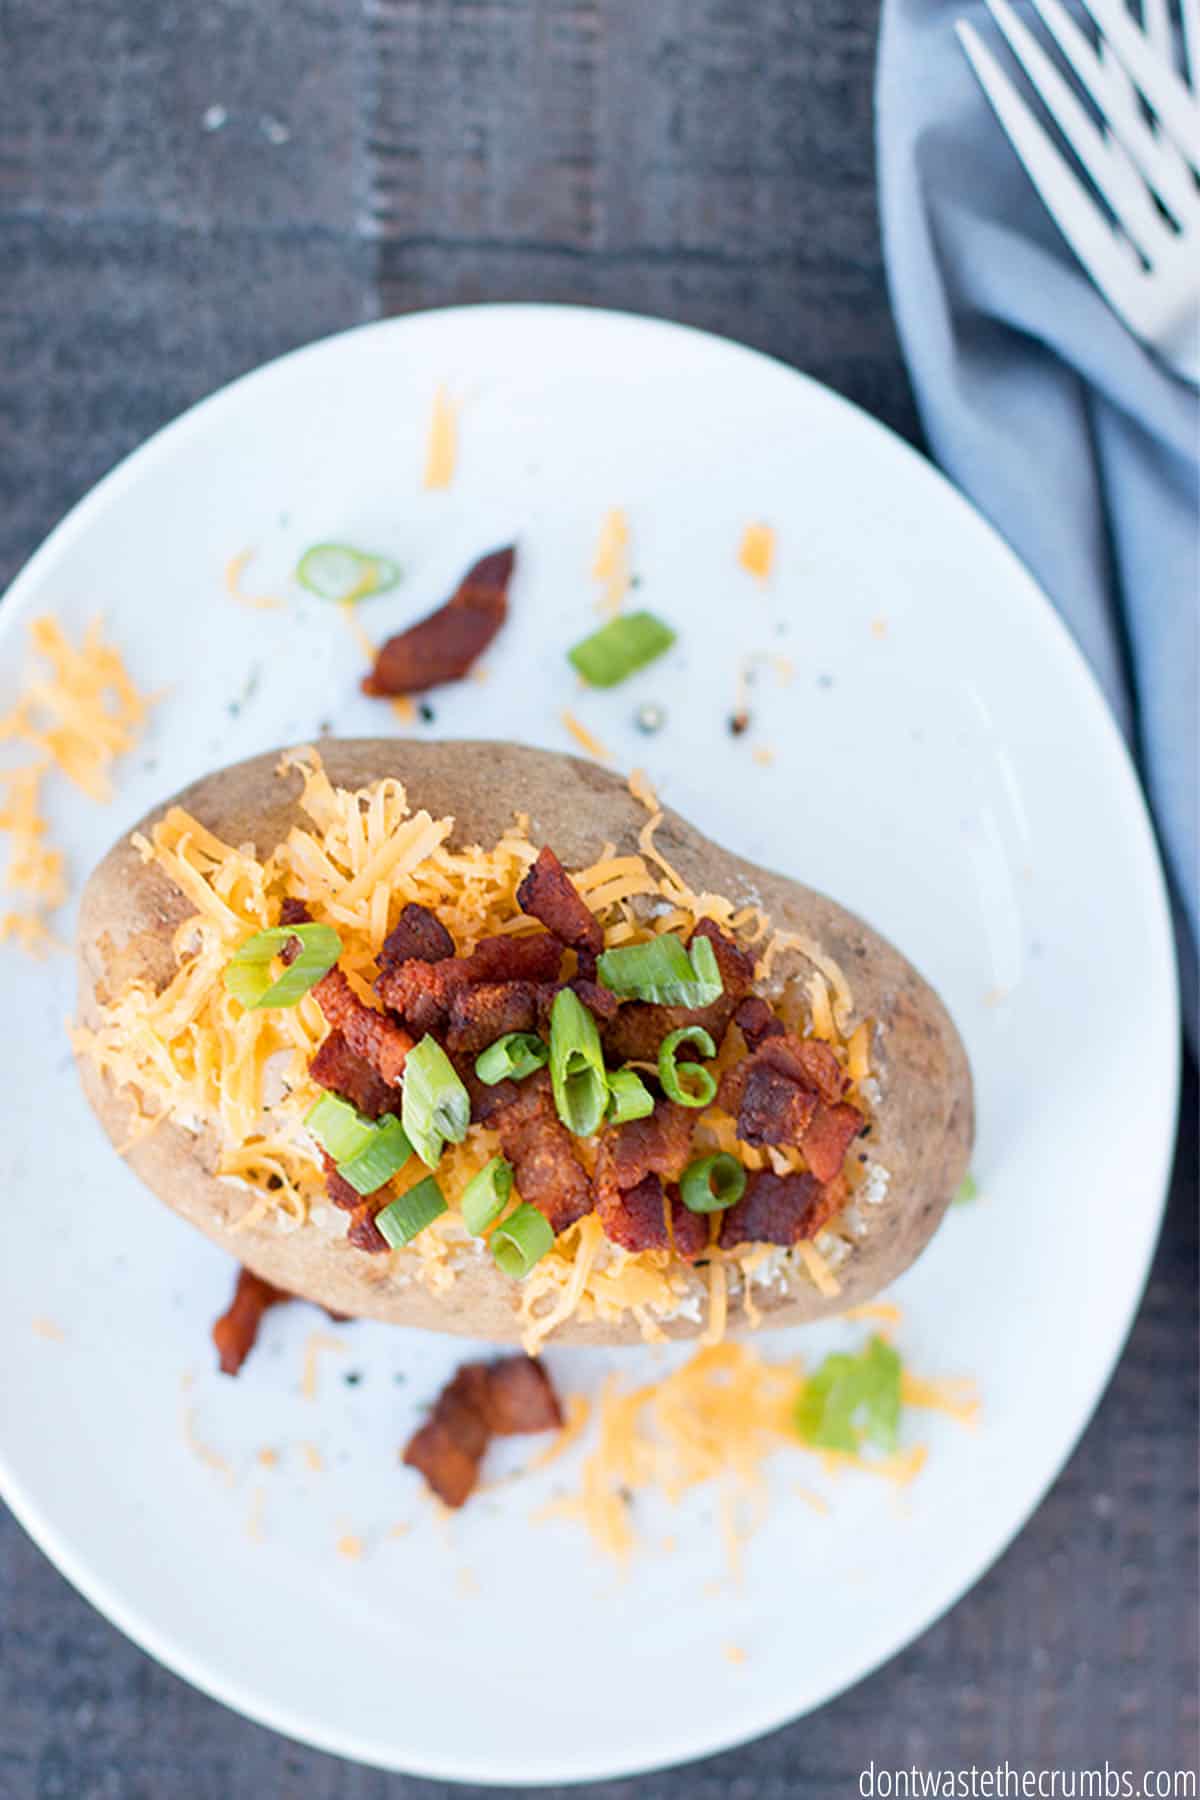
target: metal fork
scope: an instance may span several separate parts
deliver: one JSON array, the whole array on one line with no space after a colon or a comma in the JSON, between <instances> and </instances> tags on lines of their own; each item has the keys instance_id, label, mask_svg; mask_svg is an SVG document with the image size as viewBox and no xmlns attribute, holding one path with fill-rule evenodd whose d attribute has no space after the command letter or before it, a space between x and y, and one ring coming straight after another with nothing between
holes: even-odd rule
<instances>
[{"instance_id":1,"label":"metal fork","mask_svg":"<svg viewBox=\"0 0 1200 1800\"><path fill-rule=\"evenodd\" d=\"M1054 123L1108 209L1104 210L968 20L956 22L960 42L1003 128L1052 217L1103 295L1133 333L1187 380L1200 384L1200 104L1176 68L1167 0L1143 0L1141 28L1119 0L1079 0L1101 35L1097 47L1059 0L1032 0L1032 4L1096 110L1088 109L1075 85L1007 0L986 0L989 11ZM1192 85L1200 79L1200 0L1181 0L1185 55Z\"/></svg>"}]
</instances>

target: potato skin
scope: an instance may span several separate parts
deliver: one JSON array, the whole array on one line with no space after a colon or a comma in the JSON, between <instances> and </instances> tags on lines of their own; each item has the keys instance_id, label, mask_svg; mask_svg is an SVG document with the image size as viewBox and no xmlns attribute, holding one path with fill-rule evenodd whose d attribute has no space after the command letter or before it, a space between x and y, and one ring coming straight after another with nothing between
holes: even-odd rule
<instances>
[{"instance_id":1,"label":"potato skin","mask_svg":"<svg viewBox=\"0 0 1200 1800\"><path fill-rule=\"evenodd\" d=\"M883 1097L870 1143L871 1157L891 1172L887 1198L871 1212L869 1230L839 1273L840 1295L823 1299L807 1281L754 1293L765 1325L796 1324L843 1311L872 1297L904 1271L926 1245L966 1173L974 1135L970 1068L957 1032L936 994L896 950L866 924L823 895L729 854L668 809L655 839L662 852L694 886L739 900L751 894L781 929L806 933L843 967L853 991L856 1017L875 1021L872 1062ZM448 1294L434 1297L414 1278L397 1284L389 1258L369 1256L314 1229L233 1228L247 1204L242 1190L214 1178L215 1143L168 1123L127 1151L128 1164L165 1203L262 1277L331 1310L503 1342L519 1340L518 1289L481 1258L466 1265ZM455 843L494 843L518 810L529 813L531 841L550 843L567 867L586 865L608 839L621 855L635 852L646 814L619 776L581 759L502 742L418 742L396 739L325 740L320 749L329 777L353 789L386 775L403 780L414 804L456 819ZM95 870L82 896L77 940L80 1023L96 1025L99 1005L135 973L163 986L174 972L171 933L193 909L156 866L142 864L126 833ZM204 777L147 816L138 828L146 832L170 804L179 804L229 843L253 843L264 857L301 818L299 774L275 775L282 752L272 752ZM131 1104L86 1058L79 1058L81 1080L90 1103L114 1145L127 1143ZM609 1344L642 1341L633 1319L620 1326L570 1320L554 1334L554 1342ZM704 1324L678 1318L663 1325L671 1337L696 1337ZM780 958L784 976L802 966L799 958ZM740 1324L740 1308L730 1307L731 1327Z\"/></svg>"}]
</instances>

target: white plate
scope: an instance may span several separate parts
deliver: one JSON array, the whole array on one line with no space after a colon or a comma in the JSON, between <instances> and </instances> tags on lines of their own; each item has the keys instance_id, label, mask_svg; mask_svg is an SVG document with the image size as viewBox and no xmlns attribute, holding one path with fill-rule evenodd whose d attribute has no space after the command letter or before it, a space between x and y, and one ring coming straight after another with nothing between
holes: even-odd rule
<instances>
[{"instance_id":1,"label":"white plate","mask_svg":"<svg viewBox=\"0 0 1200 1800\"><path fill-rule=\"evenodd\" d=\"M510 623L487 659L488 679L435 694L435 731L565 747L564 704L718 840L827 890L871 919L935 981L966 1036L978 1083L980 1204L957 1210L900 1288L902 1351L922 1374L974 1376L984 1399L978 1432L927 1414L907 1429L930 1446L929 1465L901 1502L882 1482L844 1476L821 1517L794 1490L826 1484L800 1452L776 1459L772 1513L750 1545L741 1585L725 1580L710 1498L638 1516L650 1544L623 1582L570 1524L531 1524L531 1510L570 1479L570 1463L487 1495L441 1529L395 1457L415 1415L463 1352L460 1344L361 1323L345 1328L346 1356L325 1358L317 1403L299 1394L309 1309L281 1309L237 1383L213 1375L206 1333L231 1284L225 1260L150 1199L112 1154L79 1096L61 1026L73 1003L67 960L38 968L4 949L0 1087L4 1097L0 1470L11 1507L72 1581L145 1649L231 1707L329 1751L430 1776L517 1784L614 1776L721 1750L822 1703L910 1640L974 1581L1019 1528L1072 1448L1108 1377L1141 1292L1163 1197L1176 1097L1177 1019L1172 953L1159 868L1135 778L1100 698L1056 617L1009 552L926 463L844 401L775 362L690 330L595 311L507 307L440 312L366 327L281 360L201 405L121 466L61 526L19 579L0 616L0 707L16 694L28 616L48 608L74 628L102 608L140 681L168 693L108 810L56 788L53 817L78 879L125 824L201 771L285 741L401 729L388 710L356 693L363 658L335 611L290 589L287 575L307 542L339 538L399 555L409 579L361 613L380 638L441 600L474 555L514 536L521 546ZM672 656L611 694L578 694L562 652L596 622L589 566L603 513L627 508L642 601L680 629ZM449 493L420 491L427 421L439 381L462 400L460 472ZM618 1360L632 1378L666 1364L652 1351L550 1354L564 1385L593 1388ZM761 667L747 736L728 734L739 657L758 652L792 659L793 680ZM778 529L777 573L762 591L735 564L742 526L761 517ZM240 609L222 592L222 564L254 545L246 588L287 594L286 611ZM868 1329L843 1325L772 1340L769 1350L815 1357ZM183 1442L185 1402L200 1436L236 1466L229 1488ZM631 722L644 699L667 706L667 729L645 738ZM334 1552L344 1532L366 1540L360 1563ZM327 1471L308 1472L300 1442L319 1444ZM61 1343L35 1334L38 1318L62 1327Z\"/></svg>"}]
</instances>

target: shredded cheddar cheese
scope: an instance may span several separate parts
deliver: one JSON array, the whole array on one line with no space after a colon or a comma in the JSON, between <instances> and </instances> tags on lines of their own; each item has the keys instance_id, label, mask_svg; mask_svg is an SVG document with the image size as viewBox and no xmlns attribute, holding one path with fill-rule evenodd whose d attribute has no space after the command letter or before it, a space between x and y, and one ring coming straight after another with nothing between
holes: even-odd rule
<instances>
[{"instance_id":1,"label":"shredded cheddar cheese","mask_svg":"<svg viewBox=\"0 0 1200 1800\"><path fill-rule=\"evenodd\" d=\"M611 763L613 759L612 754L604 744L569 710L564 709L561 716L563 726L578 745L590 756L602 762Z\"/></svg>"},{"instance_id":2,"label":"shredded cheddar cheese","mask_svg":"<svg viewBox=\"0 0 1200 1800\"><path fill-rule=\"evenodd\" d=\"M745 527L739 547L738 556L739 566L764 585L769 579L772 571L775 547L775 533L771 527L763 523L751 523Z\"/></svg>"},{"instance_id":3,"label":"shredded cheddar cheese","mask_svg":"<svg viewBox=\"0 0 1200 1800\"><path fill-rule=\"evenodd\" d=\"M75 1028L74 1047L130 1095L130 1140L167 1121L187 1131L213 1127L217 1145L216 1173L245 1198L236 1226L345 1234L345 1216L329 1206L319 1154L302 1120L320 1093L307 1069L328 1028L311 993L292 1008L246 1010L225 991L221 976L232 953L249 935L276 922L284 895L305 901L314 919L334 925L342 940L341 968L357 994L370 1000L380 944L410 901L432 909L466 955L482 937L529 930L515 893L538 853L523 815L490 847L453 845L453 820L414 809L400 780L386 777L355 793L333 786L316 751L306 747L282 758L280 779L300 780L300 821L263 861L250 846L227 844L176 805L133 842L142 858L164 872L193 908L173 936L174 974L159 991L135 978L109 998L94 1029ZM609 1241L594 1213L563 1232L519 1288L524 1347L534 1354L565 1321L636 1322L647 1341L661 1336L663 1322L681 1316L707 1324L706 1341L715 1345L738 1310L752 1324L761 1316L751 1291L756 1280L789 1281L836 1293L838 1258L853 1252L851 1239L828 1234L795 1250L714 1250L699 1271L663 1249L628 1254ZM656 810L641 829L636 852L619 855L612 844L571 877L603 928L606 945L639 941L710 918L780 960L790 952L759 907L694 888L656 845L663 814ZM480 1123L444 1153L437 1174L449 1209L403 1248L372 1260L380 1279L416 1280L432 1293L445 1294L480 1252L456 1208L464 1188L500 1147L496 1131ZM795 1148L766 1153L737 1141L735 1121L714 1106L695 1121L697 1147L736 1153L748 1167L803 1170L803 1155ZM809 1028L799 968L778 1004L795 1029ZM319 1350L342 1347L341 1340L317 1333L306 1351L302 1391L314 1394ZM392 1181L400 1194L426 1174L415 1157ZM836 995L848 989L825 958L819 971ZM595 1146L581 1141L577 1153L588 1168ZM739 1052L727 1039L717 1071Z\"/></svg>"},{"instance_id":4,"label":"shredded cheddar cheese","mask_svg":"<svg viewBox=\"0 0 1200 1800\"><path fill-rule=\"evenodd\" d=\"M457 461L457 409L445 386L439 386L436 392L430 421L423 484L427 491L449 488L453 480Z\"/></svg>"},{"instance_id":5,"label":"shredded cheddar cheese","mask_svg":"<svg viewBox=\"0 0 1200 1800\"><path fill-rule=\"evenodd\" d=\"M591 572L594 580L603 585L598 609L611 617L619 612L631 585L628 520L622 509L612 509L606 515L601 528Z\"/></svg>"},{"instance_id":6,"label":"shredded cheddar cheese","mask_svg":"<svg viewBox=\"0 0 1200 1800\"><path fill-rule=\"evenodd\" d=\"M230 558L224 567L224 585L227 595L238 604L251 610L280 610L284 604L282 598L269 594L252 595L246 592L241 585L243 573L255 555L254 549L246 549Z\"/></svg>"},{"instance_id":7,"label":"shredded cheddar cheese","mask_svg":"<svg viewBox=\"0 0 1200 1800\"><path fill-rule=\"evenodd\" d=\"M319 1357L325 1353L345 1354L346 1346L341 1340L328 1333L313 1331L306 1342L301 1389L305 1400L314 1401L317 1396Z\"/></svg>"}]
</instances>

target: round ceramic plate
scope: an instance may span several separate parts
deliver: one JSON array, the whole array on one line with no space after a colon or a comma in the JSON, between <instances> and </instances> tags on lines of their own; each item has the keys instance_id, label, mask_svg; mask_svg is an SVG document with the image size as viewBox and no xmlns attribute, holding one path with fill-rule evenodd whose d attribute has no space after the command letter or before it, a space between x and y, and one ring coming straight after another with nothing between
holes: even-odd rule
<instances>
[{"instance_id":1,"label":"round ceramic plate","mask_svg":"<svg viewBox=\"0 0 1200 1800\"><path fill-rule=\"evenodd\" d=\"M1069 1453L1107 1380L1136 1308L1160 1216L1175 1108L1177 1029L1173 962L1159 866L1132 771L1096 689L1051 609L1007 549L925 462L843 400L771 360L687 329L593 311L508 307L436 312L363 328L283 359L205 402L122 465L63 523L16 583L0 614L0 709L18 693L30 617L48 610L74 631L101 611L140 683L162 699L107 808L52 783L52 821L77 885L112 838L158 800L212 767L323 732L498 736L569 750L564 707L715 839L834 895L889 935L939 988L964 1034L976 1072L979 1200L954 1209L923 1259L896 1288L898 1348L920 1375L973 1379L983 1402L975 1430L935 1413L906 1416L904 1442L928 1446L926 1467L904 1492L785 1450L771 1462L770 1506L731 1576L710 1491L633 1508L639 1549L623 1575L572 1522L533 1516L577 1483L579 1454L492 1488L449 1522L437 1519L396 1450L465 1349L461 1342L357 1322L316 1359L316 1398L303 1392L311 1309L280 1308L237 1382L214 1374L207 1331L231 1289L229 1264L141 1189L101 1136L77 1089L63 1027L74 1002L68 959L34 963L3 946L4 1244L0 1268L0 1473L8 1503L66 1575L142 1647L206 1691L279 1730L354 1759L437 1777L519 1784L617 1776L720 1750L817 1706L896 1651L962 1594L1012 1538ZM441 691L411 727L358 692L364 654L341 615L289 580L303 547L328 538L362 544L404 563L404 585L362 606L361 624L377 639L441 602L476 555L506 540L520 545L509 623L486 658L486 678ZM637 601L675 625L677 648L615 691L580 692L563 652L596 624L595 542L611 508L627 514ZM566 1391L655 1378L687 1351L554 1352L547 1362ZM461 451L451 487L423 492L422 467L436 387L457 402ZM861 1344L870 1326L855 1321L762 1340L775 1358ZM738 566L742 530L760 519L776 531L775 570L763 585ZM223 588L224 564L248 549L242 587L283 607L239 606ZM634 717L646 702L664 709L662 729L645 736Z\"/></svg>"}]
</instances>

